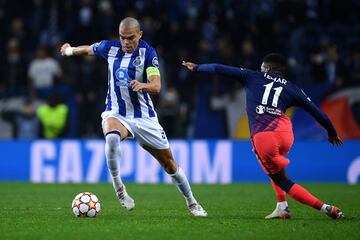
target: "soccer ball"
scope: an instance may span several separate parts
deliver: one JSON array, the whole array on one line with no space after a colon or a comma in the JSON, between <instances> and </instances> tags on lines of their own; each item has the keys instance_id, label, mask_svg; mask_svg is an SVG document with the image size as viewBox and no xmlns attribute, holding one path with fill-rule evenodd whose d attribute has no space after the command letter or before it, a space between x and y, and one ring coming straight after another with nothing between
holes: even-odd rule
<instances>
[{"instance_id":1,"label":"soccer ball","mask_svg":"<svg viewBox=\"0 0 360 240\"><path fill-rule=\"evenodd\" d=\"M97 196L92 193L88 192L84 192L80 193L73 199L72 204L72 210L75 216L78 217L95 217L99 214L100 210L100 201Z\"/></svg>"}]
</instances>

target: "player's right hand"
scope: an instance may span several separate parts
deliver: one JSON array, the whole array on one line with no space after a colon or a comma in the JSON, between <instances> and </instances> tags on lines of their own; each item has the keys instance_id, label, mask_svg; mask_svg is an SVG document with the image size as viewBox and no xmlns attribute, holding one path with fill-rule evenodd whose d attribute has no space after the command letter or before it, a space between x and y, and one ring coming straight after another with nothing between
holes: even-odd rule
<instances>
[{"instance_id":1,"label":"player's right hand","mask_svg":"<svg viewBox=\"0 0 360 240\"><path fill-rule=\"evenodd\" d=\"M182 65L189 69L191 71L195 70L194 69L197 65L197 64L190 62L182 61Z\"/></svg>"},{"instance_id":2,"label":"player's right hand","mask_svg":"<svg viewBox=\"0 0 360 240\"><path fill-rule=\"evenodd\" d=\"M72 46L68 43L66 43L62 45L60 51L62 56L66 56L65 51L68 47L70 47Z\"/></svg>"},{"instance_id":3,"label":"player's right hand","mask_svg":"<svg viewBox=\"0 0 360 240\"><path fill-rule=\"evenodd\" d=\"M331 144L335 146L339 146L342 145L343 142L342 141L338 136L328 136L328 140Z\"/></svg>"}]
</instances>

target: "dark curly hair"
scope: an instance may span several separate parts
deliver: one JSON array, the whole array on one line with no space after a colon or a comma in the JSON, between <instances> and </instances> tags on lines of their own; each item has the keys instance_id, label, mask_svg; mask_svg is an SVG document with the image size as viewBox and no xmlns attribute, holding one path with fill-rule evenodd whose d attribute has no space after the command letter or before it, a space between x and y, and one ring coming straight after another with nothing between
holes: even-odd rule
<instances>
[{"instance_id":1,"label":"dark curly hair","mask_svg":"<svg viewBox=\"0 0 360 240\"><path fill-rule=\"evenodd\" d=\"M263 58L264 65L265 64L271 66L271 72L280 75L284 77L286 74L286 70L287 66L286 62L286 58L282 55L278 53L271 53L267 55Z\"/></svg>"}]
</instances>

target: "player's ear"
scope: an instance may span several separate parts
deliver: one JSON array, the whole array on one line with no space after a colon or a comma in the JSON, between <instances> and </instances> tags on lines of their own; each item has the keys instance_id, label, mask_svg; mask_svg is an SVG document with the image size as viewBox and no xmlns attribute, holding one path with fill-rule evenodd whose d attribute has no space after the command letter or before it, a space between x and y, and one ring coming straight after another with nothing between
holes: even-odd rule
<instances>
[{"instance_id":1,"label":"player's ear","mask_svg":"<svg viewBox=\"0 0 360 240\"><path fill-rule=\"evenodd\" d=\"M267 73L271 72L272 68L270 64L266 64L265 69L266 74Z\"/></svg>"},{"instance_id":2,"label":"player's ear","mask_svg":"<svg viewBox=\"0 0 360 240\"><path fill-rule=\"evenodd\" d=\"M143 32L144 31L139 31L139 39L141 39Z\"/></svg>"}]
</instances>

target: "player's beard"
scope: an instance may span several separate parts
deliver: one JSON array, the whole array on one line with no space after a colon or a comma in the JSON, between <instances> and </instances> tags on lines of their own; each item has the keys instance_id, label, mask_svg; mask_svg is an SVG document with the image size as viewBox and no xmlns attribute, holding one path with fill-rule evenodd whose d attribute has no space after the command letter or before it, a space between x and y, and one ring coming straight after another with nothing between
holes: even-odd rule
<instances>
[{"instance_id":1,"label":"player's beard","mask_svg":"<svg viewBox=\"0 0 360 240\"><path fill-rule=\"evenodd\" d=\"M123 49L124 52L128 53L132 53L134 50L135 49L131 46L124 46Z\"/></svg>"}]
</instances>

